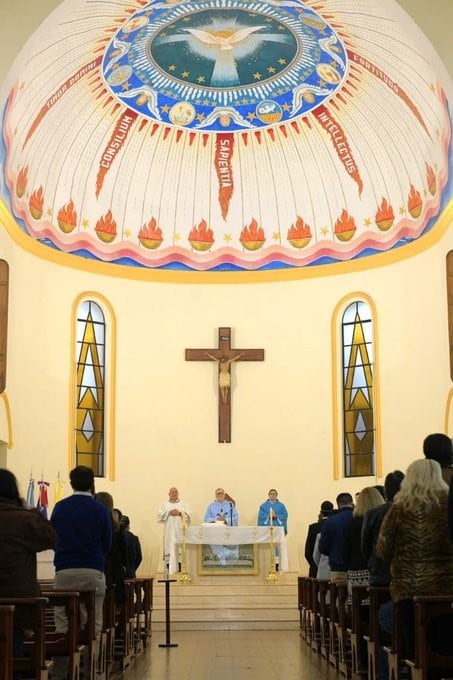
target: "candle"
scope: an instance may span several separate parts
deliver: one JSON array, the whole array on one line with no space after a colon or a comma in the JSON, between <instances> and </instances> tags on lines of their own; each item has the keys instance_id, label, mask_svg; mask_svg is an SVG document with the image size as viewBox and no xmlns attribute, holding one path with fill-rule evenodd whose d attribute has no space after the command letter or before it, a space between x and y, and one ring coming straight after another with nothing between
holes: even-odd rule
<instances>
[{"instance_id":1,"label":"candle","mask_svg":"<svg viewBox=\"0 0 453 680\"><path fill-rule=\"evenodd\" d=\"M274 525L273 524L273 512L272 508L270 508L269 515L270 526Z\"/></svg>"},{"instance_id":2,"label":"candle","mask_svg":"<svg viewBox=\"0 0 453 680\"><path fill-rule=\"evenodd\" d=\"M187 525L187 521L186 514L183 510L181 513L182 525L185 528Z\"/></svg>"}]
</instances>

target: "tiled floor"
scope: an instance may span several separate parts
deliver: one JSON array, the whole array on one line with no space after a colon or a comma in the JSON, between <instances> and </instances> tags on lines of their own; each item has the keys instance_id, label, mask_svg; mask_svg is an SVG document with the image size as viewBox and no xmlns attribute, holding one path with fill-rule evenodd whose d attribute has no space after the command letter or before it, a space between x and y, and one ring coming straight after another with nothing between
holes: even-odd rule
<instances>
[{"instance_id":1,"label":"tiled floor","mask_svg":"<svg viewBox=\"0 0 453 680\"><path fill-rule=\"evenodd\" d=\"M300 638L298 630L257 631L176 631L172 633L171 642L177 643L179 647L169 648L162 648L158 645L165 642L165 633L154 633L151 644L145 652L141 654L121 676L121 680L306 680L336 680L339 676L315 654L312 656L306 645Z\"/></svg>"}]
</instances>

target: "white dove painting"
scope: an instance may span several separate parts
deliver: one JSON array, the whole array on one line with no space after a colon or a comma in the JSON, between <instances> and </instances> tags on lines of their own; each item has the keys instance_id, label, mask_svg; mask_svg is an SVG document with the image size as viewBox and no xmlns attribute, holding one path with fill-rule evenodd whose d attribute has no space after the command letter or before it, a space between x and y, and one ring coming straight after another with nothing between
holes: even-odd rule
<instances>
[{"instance_id":1,"label":"white dove painting","mask_svg":"<svg viewBox=\"0 0 453 680\"><path fill-rule=\"evenodd\" d=\"M164 34L157 37L152 44L156 52L164 45L171 45L185 43L193 58L206 60L211 63L211 75L205 84L211 87L236 87L244 84L244 74L247 70L247 65L256 64L261 57L260 53L266 43L276 43L280 45L292 46L292 53L295 54L295 38L287 31L279 32L266 23L264 17L257 17L257 22L247 25L237 10L229 16L204 13L200 13L196 26L182 27L179 22L175 22L174 31L165 30ZM239 70L242 65L242 74ZM203 21L205 15L207 20Z\"/></svg>"}]
</instances>

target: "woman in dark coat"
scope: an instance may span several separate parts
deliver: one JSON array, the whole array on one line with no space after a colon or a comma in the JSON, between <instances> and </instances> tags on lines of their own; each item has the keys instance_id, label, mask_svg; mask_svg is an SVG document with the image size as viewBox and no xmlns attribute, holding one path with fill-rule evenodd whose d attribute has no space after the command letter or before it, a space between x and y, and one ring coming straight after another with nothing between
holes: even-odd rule
<instances>
[{"instance_id":1,"label":"woman in dark coat","mask_svg":"<svg viewBox=\"0 0 453 680\"><path fill-rule=\"evenodd\" d=\"M40 589L37 578L37 553L54 547L57 541L57 535L50 522L35 508L27 508L23 499L20 497L16 477L8 470L0 468L0 597L4 598L27 597L40 597ZM27 627L27 621L21 619L20 614L16 613L15 618L15 655L21 655L24 636L23 629Z\"/></svg>"}]
</instances>

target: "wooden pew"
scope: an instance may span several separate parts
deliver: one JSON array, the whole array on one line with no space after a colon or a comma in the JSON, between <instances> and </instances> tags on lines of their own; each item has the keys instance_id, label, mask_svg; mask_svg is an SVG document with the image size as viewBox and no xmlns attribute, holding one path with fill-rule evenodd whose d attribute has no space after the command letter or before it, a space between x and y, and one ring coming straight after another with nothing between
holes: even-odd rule
<instances>
[{"instance_id":1,"label":"wooden pew","mask_svg":"<svg viewBox=\"0 0 453 680\"><path fill-rule=\"evenodd\" d=\"M131 593L132 600L131 604L132 610L133 624L131 627L131 645L133 646L135 657L143 651L143 642L141 634L141 614L143 603L142 579L138 578L132 578L127 580L131 581L132 595Z\"/></svg>"},{"instance_id":2,"label":"wooden pew","mask_svg":"<svg viewBox=\"0 0 453 680\"><path fill-rule=\"evenodd\" d=\"M298 577L298 600L300 623L300 636L309 644L309 614L311 605L310 578L303 576L305 577Z\"/></svg>"},{"instance_id":3,"label":"wooden pew","mask_svg":"<svg viewBox=\"0 0 453 680\"><path fill-rule=\"evenodd\" d=\"M143 593L141 625L141 633L144 647L148 646L151 636L151 629L153 605L153 577L141 577Z\"/></svg>"},{"instance_id":4,"label":"wooden pew","mask_svg":"<svg viewBox=\"0 0 453 680\"><path fill-rule=\"evenodd\" d=\"M68 676L69 680L78 680L80 675L81 656L83 651L83 646L79 642L79 607L80 597L78 592L58 589L46 591L47 608L45 642L46 654L47 657L68 657L69 661L69 665ZM54 615L54 607L64 607L68 623L68 629L66 633L61 633L56 631Z\"/></svg>"},{"instance_id":5,"label":"wooden pew","mask_svg":"<svg viewBox=\"0 0 453 680\"><path fill-rule=\"evenodd\" d=\"M78 642L80 648L85 648L84 654L85 658L84 669L84 677L88 680L94 680L96 677L97 653L98 645L95 631L96 613L95 609L96 603L96 590L78 589L77 591L79 598L79 605L83 607L86 613L86 621L83 627L78 626ZM55 592L59 594L60 590L53 590L53 581L42 581L39 582L41 587L41 594L49 599L52 604L52 597ZM79 622L81 619L81 614L79 611ZM49 621L49 629L53 623Z\"/></svg>"},{"instance_id":6,"label":"wooden pew","mask_svg":"<svg viewBox=\"0 0 453 680\"><path fill-rule=\"evenodd\" d=\"M338 604L337 600L338 594L338 583L330 581L329 584L329 589L330 597L328 610L329 646L329 654L328 659L330 663L334 668L338 669L339 665L339 652L338 629Z\"/></svg>"},{"instance_id":7,"label":"wooden pew","mask_svg":"<svg viewBox=\"0 0 453 680\"><path fill-rule=\"evenodd\" d=\"M368 633L362 633L367 646L368 668L368 680L376 680L378 675L378 669L379 647L385 647L390 648L391 644L391 636L380 629L378 617L379 610L382 604L391 600L390 591L388 587L376 587L370 586L368 590L370 602L369 609L369 620Z\"/></svg>"},{"instance_id":8,"label":"wooden pew","mask_svg":"<svg viewBox=\"0 0 453 680\"><path fill-rule=\"evenodd\" d=\"M20 615L22 620L26 619L29 624L29 629L34 633L25 641L25 657L13 657L13 672L28 677L34 678L38 680L47 680L52 666L52 662L46 658L45 641L45 608L48 602L46 598L39 597L37 598L0 598L0 605L14 606L14 616Z\"/></svg>"},{"instance_id":9,"label":"wooden pew","mask_svg":"<svg viewBox=\"0 0 453 680\"><path fill-rule=\"evenodd\" d=\"M1 605L0 610L0 680L12 680L13 674L13 642L14 620L14 615L15 607L12 605Z\"/></svg>"},{"instance_id":10,"label":"wooden pew","mask_svg":"<svg viewBox=\"0 0 453 680\"><path fill-rule=\"evenodd\" d=\"M310 597L311 607L309 620L310 632L310 646L316 653L320 653L321 649L321 632L320 609L319 583L316 578L312 578L310 583L311 589Z\"/></svg>"},{"instance_id":11,"label":"wooden pew","mask_svg":"<svg viewBox=\"0 0 453 680\"><path fill-rule=\"evenodd\" d=\"M110 676L114 670L115 660L115 646L117 619L116 615L115 592L115 585L111 585L106 590L103 607L103 625L100 643L100 651L98 659L98 670L99 680L104 680Z\"/></svg>"},{"instance_id":12,"label":"wooden pew","mask_svg":"<svg viewBox=\"0 0 453 680\"><path fill-rule=\"evenodd\" d=\"M124 670L131 662L135 655L134 643L135 629L135 618L134 595L135 591L132 579L125 579L124 584L124 592L125 598L120 609L116 612L116 621L115 648L114 652L115 656L115 660L119 663L121 670Z\"/></svg>"},{"instance_id":13,"label":"wooden pew","mask_svg":"<svg viewBox=\"0 0 453 680\"><path fill-rule=\"evenodd\" d=\"M404 661L411 668L411 680L427 680L433 672L446 677L453 677L453 595L451 596L419 596L414 598L415 614L415 659ZM435 649L436 640L432 640L433 635L430 635L430 628L435 621L444 616L448 617L442 625L450 637L450 644L449 649L441 650L448 653L441 653Z\"/></svg>"},{"instance_id":14,"label":"wooden pew","mask_svg":"<svg viewBox=\"0 0 453 680\"><path fill-rule=\"evenodd\" d=\"M351 622L351 617L350 608L347 603L348 597L348 592L346 583L337 584L337 596L335 630L338 648L338 668L341 674L348 678L351 678L351 642L350 638Z\"/></svg>"},{"instance_id":15,"label":"wooden pew","mask_svg":"<svg viewBox=\"0 0 453 680\"><path fill-rule=\"evenodd\" d=\"M389 680L401 680L404 657L404 649L403 626L401 615L401 608L399 602L393 602L393 623L391 641L390 646L384 646L384 649L387 654L389 667Z\"/></svg>"},{"instance_id":16,"label":"wooden pew","mask_svg":"<svg viewBox=\"0 0 453 680\"><path fill-rule=\"evenodd\" d=\"M329 661L329 602L330 592L329 587L331 582L327 580L322 579L318 580L319 588L319 604L320 626L320 632L321 640L320 649L322 657Z\"/></svg>"},{"instance_id":17,"label":"wooden pew","mask_svg":"<svg viewBox=\"0 0 453 680\"><path fill-rule=\"evenodd\" d=\"M368 597L368 586L352 586L352 594L350 628L351 658L351 676L353 680L359 680L362 678L367 678L368 669L367 660L367 649L365 637L369 634L369 606L363 603Z\"/></svg>"},{"instance_id":18,"label":"wooden pew","mask_svg":"<svg viewBox=\"0 0 453 680\"><path fill-rule=\"evenodd\" d=\"M300 633L301 637L304 637L304 587L303 587L305 576L298 576L297 583L298 602L299 620Z\"/></svg>"}]
</instances>

